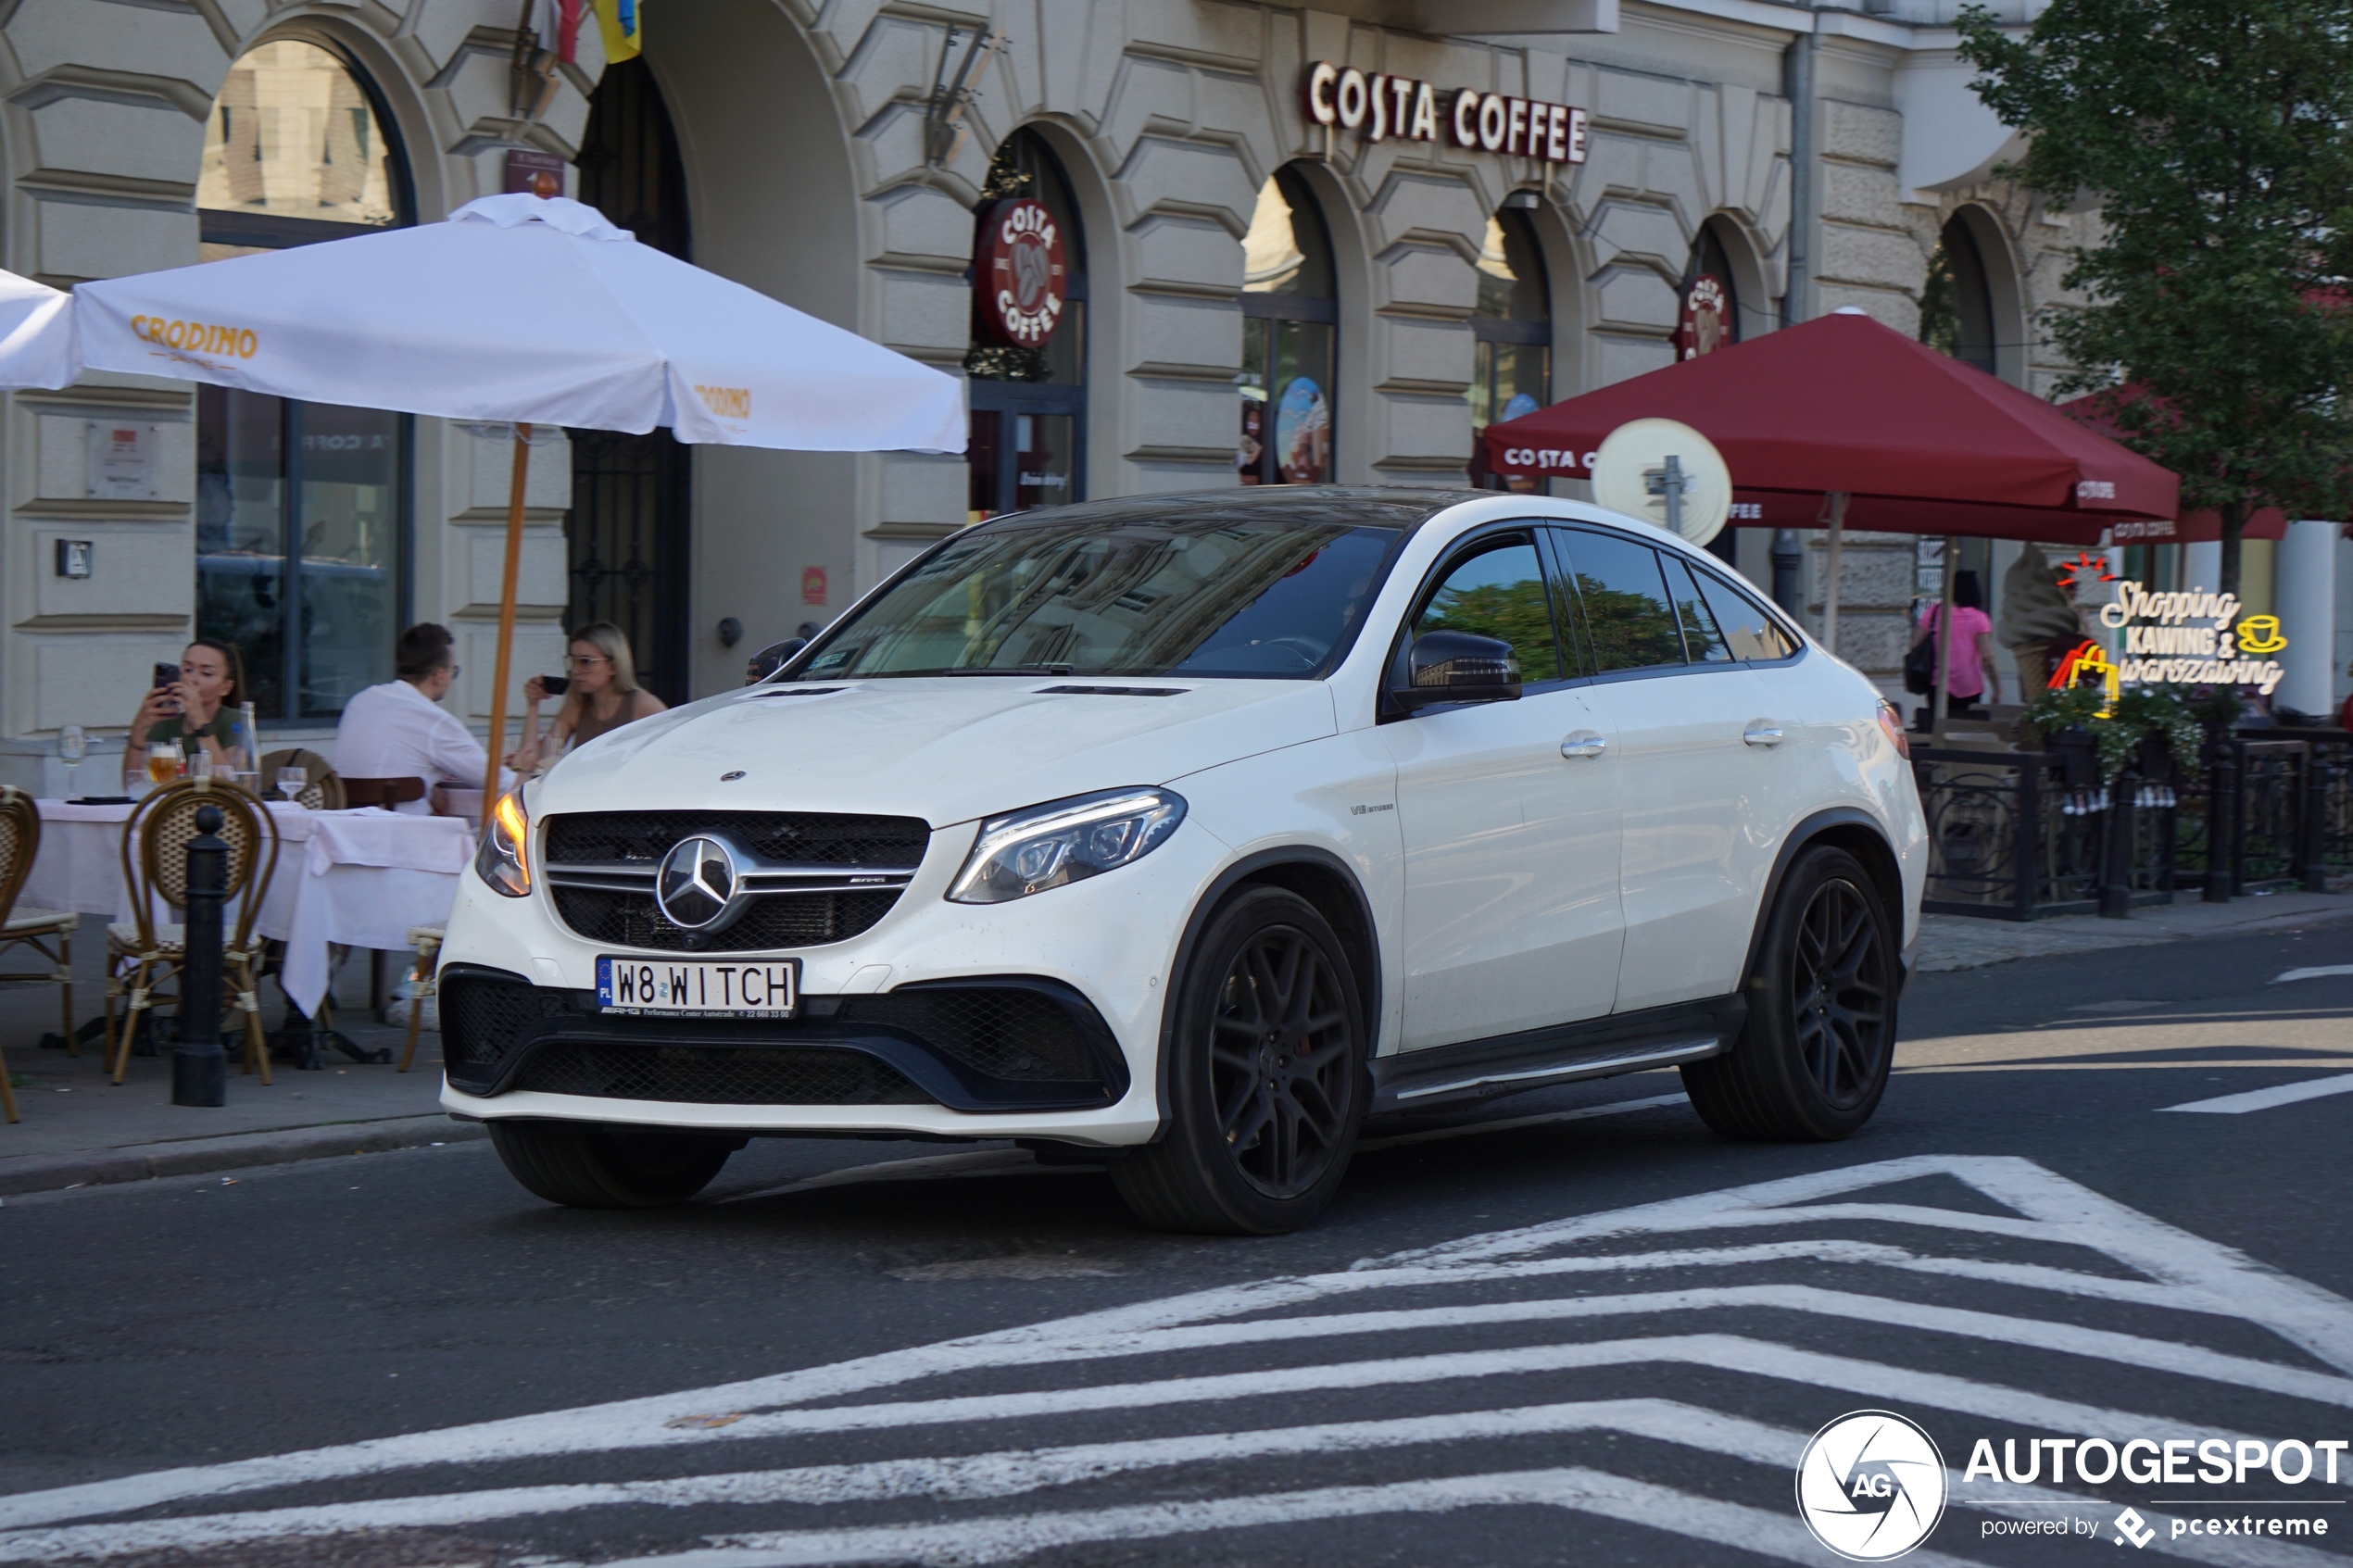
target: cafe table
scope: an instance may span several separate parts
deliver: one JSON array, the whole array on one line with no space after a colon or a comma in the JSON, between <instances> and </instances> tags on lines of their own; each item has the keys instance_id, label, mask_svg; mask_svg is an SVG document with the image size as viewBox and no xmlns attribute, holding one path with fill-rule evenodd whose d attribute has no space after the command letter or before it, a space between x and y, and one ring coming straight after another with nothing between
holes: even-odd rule
<instances>
[{"instance_id":1,"label":"cafe table","mask_svg":"<svg viewBox=\"0 0 2353 1568\"><path fill-rule=\"evenodd\" d=\"M411 926L445 923L474 847L468 820L360 809L323 812L282 801L265 801L281 846L274 872L257 914L255 928L261 935L286 943L280 982L287 997L307 1014L315 1014L331 981L330 946L404 951ZM40 850L19 900L20 906L69 910L126 922L134 916L120 848L132 805L92 805L44 798L36 803L44 824ZM236 911L224 910L224 926L233 932ZM177 920L177 912L157 909L157 921Z\"/></svg>"}]
</instances>

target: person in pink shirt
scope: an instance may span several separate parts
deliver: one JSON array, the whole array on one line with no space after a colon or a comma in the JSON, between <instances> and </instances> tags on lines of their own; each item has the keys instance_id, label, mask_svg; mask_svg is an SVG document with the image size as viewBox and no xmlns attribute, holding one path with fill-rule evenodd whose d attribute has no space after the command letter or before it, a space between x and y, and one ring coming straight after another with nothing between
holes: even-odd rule
<instances>
[{"instance_id":1,"label":"person in pink shirt","mask_svg":"<svg viewBox=\"0 0 2353 1568\"><path fill-rule=\"evenodd\" d=\"M1948 640L1940 634L1937 624L1943 606L1932 602L1914 629L1912 646L1932 634L1938 638L1938 652L1932 656L1947 690L1947 716L1984 717L1982 702L1991 694L1998 696L1999 676L1992 644L1992 621L1983 609L1978 573L1963 569L1955 573L1953 622L1956 635ZM1931 691L1929 703L1920 711L1919 728L1925 732L1931 722L1934 696Z\"/></svg>"}]
</instances>

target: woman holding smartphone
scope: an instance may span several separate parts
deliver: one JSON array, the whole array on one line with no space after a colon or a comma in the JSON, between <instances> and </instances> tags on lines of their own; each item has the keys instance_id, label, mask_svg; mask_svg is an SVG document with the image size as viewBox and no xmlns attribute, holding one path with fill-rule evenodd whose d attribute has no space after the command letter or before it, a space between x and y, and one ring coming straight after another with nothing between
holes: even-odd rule
<instances>
[{"instance_id":1,"label":"woman holding smartphone","mask_svg":"<svg viewBox=\"0 0 2353 1568\"><path fill-rule=\"evenodd\" d=\"M665 710L667 705L636 684L631 650L625 635L614 623L599 621L581 627L571 638L567 677L531 677L525 684L526 712L522 742L506 760L520 775L535 771L544 755L550 758L625 724ZM544 743L539 732L539 707L551 695L563 698Z\"/></svg>"},{"instance_id":2,"label":"woman holding smartphone","mask_svg":"<svg viewBox=\"0 0 2353 1568\"><path fill-rule=\"evenodd\" d=\"M215 768L225 773L233 771L229 760L238 743L234 724L245 695L241 657L232 645L202 637L184 648L174 681L162 680L171 667L157 665L157 684L146 693L132 720L125 750L123 775L125 786L149 774L151 756L158 744L176 744L189 761L199 748L213 759Z\"/></svg>"}]
</instances>

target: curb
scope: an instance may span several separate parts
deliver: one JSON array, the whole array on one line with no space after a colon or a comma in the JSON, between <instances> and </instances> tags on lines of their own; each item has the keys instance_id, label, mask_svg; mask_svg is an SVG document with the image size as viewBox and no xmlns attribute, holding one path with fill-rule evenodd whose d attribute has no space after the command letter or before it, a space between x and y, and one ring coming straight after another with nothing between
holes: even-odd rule
<instances>
[{"instance_id":1,"label":"curb","mask_svg":"<svg viewBox=\"0 0 2353 1568\"><path fill-rule=\"evenodd\" d=\"M2060 927L2047 950L1992 951L1921 951L1918 973L1957 973L2009 962L2125 947L2144 947L2193 939L2223 940L2353 922L2353 906L2334 909L2309 909L2215 924L2204 929L2176 930L2149 922L2135 927L2131 922L2113 922L2113 930L2094 930L2079 926ZM1987 922L1988 925L2023 932L2034 930L2033 924Z\"/></svg>"},{"instance_id":2,"label":"curb","mask_svg":"<svg viewBox=\"0 0 2353 1568\"><path fill-rule=\"evenodd\" d=\"M0 1197L278 1164L343 1155L370 1153L487 1138L485 1125L454 1121L440 1112L383 1121L324 1125L0 1160Z\"/></svg>"}]
</instances>

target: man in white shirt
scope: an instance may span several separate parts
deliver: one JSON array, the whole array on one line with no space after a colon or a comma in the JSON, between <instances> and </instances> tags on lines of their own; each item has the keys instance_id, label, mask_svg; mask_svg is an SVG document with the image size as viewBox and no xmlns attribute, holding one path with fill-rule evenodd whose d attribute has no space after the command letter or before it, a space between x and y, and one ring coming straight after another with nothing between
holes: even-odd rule
<instances>
[{"instance_id":1,"label":"man in white shirt","mask_svg":"<svg viewBox=\"0 0 2353 1568\"><path fill-rule=\"evenodd\" d=\"M395 646L396 680L362 690L348 701L338 724L332 761L338 774L360 778L420 777L430 790L444 782L479 788L487 770L487 751L459 719L438 705L460 671L453 659L452 634L442 625L424 622L403 631ZM407 814L430 814L429 797L395 807ZM501 768L500 789L512 786L512 771Z\"/></svg>"}]
</instances>

